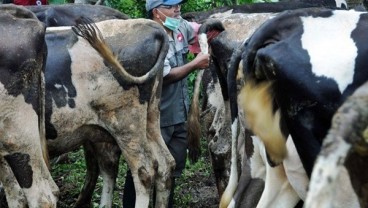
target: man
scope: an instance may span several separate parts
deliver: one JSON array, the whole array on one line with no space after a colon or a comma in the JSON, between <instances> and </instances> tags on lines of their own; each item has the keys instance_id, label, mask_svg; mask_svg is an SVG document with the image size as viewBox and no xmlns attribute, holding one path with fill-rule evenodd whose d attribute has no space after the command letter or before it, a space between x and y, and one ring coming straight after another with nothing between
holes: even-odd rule
<instances>
[{"instance_id":1,"label":"man","mask_svg":"<svg viewBox=\"0 0 368 208\"><path fill-rule=\"evenodd\" d=\"M181 5L186 0L146 0L146 8L149 18L155 21L163 26L169 37L169 50L164 62L163 79L163 83L160 108L160 121L161 133L168 148L174 158L176 163L176 167L174 171L171 190L169 200L169 207L173 207L173 203L175 183L175 178L180 177L185 166L187 154L187 128L186 124L189 107L189 103L187 81L186 77L190 73L198 69L208 68L209 64L209 55L200 53L190 62L186 62L186 56L189 50L189 45L194 43L196 33L189 23L181 18ZM135 199L134 183L130 171L127 175L124 189L123 204L124 208L134 207Z\"/></svg>"}]
</instances>

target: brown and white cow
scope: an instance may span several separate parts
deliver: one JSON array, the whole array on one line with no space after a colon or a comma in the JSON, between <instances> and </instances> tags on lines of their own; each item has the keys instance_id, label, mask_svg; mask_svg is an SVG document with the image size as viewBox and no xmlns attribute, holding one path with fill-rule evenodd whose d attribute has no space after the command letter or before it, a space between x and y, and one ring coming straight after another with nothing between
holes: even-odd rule
<instances>
[{"instance_id":1,"label":"brown and white cow","mask_svg":"<svg viewBox=\"0 0 368 208\"><path fill-rule=\"evenodd\" d=\"M1 99L0 106L0 180L4 186L7 200L10 207L56 207L58 188L52 179L47 166L47 155L45 137L45 128L43 124L44 119L43 115L44 109L44 86L43 69L46 55L45 32L45 26L39 22L34 14L22 7L11 5L0 5L0 69L1 73L0 80L0 95Z\"/></svg>"},{"instance_id":2,"label":"brown and white cow","mask_svg":"<svg viewBox=\"0 0 368 208\"><path fill-rule=\"evenodd\" d=\"M100 133L109 139L114 138L132 171L137 193L136 207L148 207L150 190L155 184L157 192L156 206L166 206L170 183L168 182L174 162L161 137L159 126L159 103L163 60L167 51L167 36L160 26L149 20L140 19L138 20L110 20L96 23L108 46L112 48L118 59L111 54L105 57L107 62L115 64L112 68L106 66L103 57L83 39L77 37L70 28L48 28L46 39L48 50L50 54L46 63L46 133L49 145L57 148L52 149L58 151L61 145L67 149L76 144L67 141L76 141L81 138L86 138L93 134L96 143L98 143ZM89 34L89 29L94 30L99 34L96 28L79 26L84 34ZM96 42L101 46L108 48L104 43ZM109 206L105 204L110 202L102 202L100 206ZM120 62L124 67L116 69ZM105 190L111 193L113 185L110 184L110 190ZM92 45L95 40L89 39ZM123 72L123 68L128 72Z\"/></svg>"}]
</instances>

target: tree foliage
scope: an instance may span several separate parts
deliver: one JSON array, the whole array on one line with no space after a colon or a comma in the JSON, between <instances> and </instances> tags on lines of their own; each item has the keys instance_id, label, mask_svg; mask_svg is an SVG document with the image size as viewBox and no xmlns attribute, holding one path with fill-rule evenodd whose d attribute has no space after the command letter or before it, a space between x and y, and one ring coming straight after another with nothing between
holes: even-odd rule
<instances>
[{"instance_id":1,"label":"tree foliage","mask_svg":"<svg viewBox=\"0 0 368 208\"><path fill-rule=\"evenodd\" d=\"M217 7L235 5L239 5L247 3L251 3L255 0L189 0L182 6L182 13L198 11L206 11ZM106 5L116 9L128 15L132 18L145 18L146 16L145 4L145 0L106 0Z\"/></svg>"}]
</instances>

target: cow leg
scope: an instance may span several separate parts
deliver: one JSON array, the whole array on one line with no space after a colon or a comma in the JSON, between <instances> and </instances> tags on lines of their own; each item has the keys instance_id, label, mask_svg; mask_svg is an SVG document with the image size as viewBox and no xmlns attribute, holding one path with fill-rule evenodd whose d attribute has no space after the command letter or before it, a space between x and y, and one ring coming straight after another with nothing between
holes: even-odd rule
<instances>
[{"instance_id":1,"label":"cow leg","mask_svg":"<svg viewBox=\"0 0 368 208\"><path fill-rule=\"evenodd\" d=\"M83 146L86 165L87 170L84 184L82 189L74 206L75 208L90 207L91 205L92 197L97 181L99 174L99 169L98 164L95 153L92 143L88 142L86 142Z\"/></svg>"},{"instance_id":2,"label":"cow leg","mask_svg":"<svg viewBox=\"0 0 368 208\"><path fill-rule=\"evenodd\" d=\"M286 143L287 151L288 151L288 155L283 162L284 168L288 179L291 185L301 199L305 201L307 193L307 188L309 183L309 179L303 166L291 136L289 136Z\"/></svg>"},{"instance_id":3,"label":"cow leg","mask_svg":"<svg viewBox=\"0 0 368 208\"><path fill-rule=\"evenodd\" d=\"M12 109L12 107L2 109L2 113L6 116L2 116L0 122L1 130L0 128L1 142L0 152L11 168L15 176L27 199L28 205L30 208L35 207L56 207L56 203L57 199L55 195L58 191L58 187L53 180L44 160L43 159L40 141L39 129L38 122L38 118L34 111L30 105L24 105L24 98L20 96L13 100L13 105L18 106L22 106L22 108ZM14 119L16 118L23 118L21 119Z\"/></svg>"},{"instance_id":4,"label":"cow leg","mask_svg":"<svg viewBox=\"0 0 368 208\"><path fill-rule=\"evenodd\" d=\"M150 144L154 157L158 163L158 168L156 176L155 185L156 190L155 207L158 208L166 208L168 205L168 198L169 198L172 179L172 173L175 166L175 162L173 157L167 147L161 135L159 120L160 122L159 114L160 116L159 105L160 100L157 96L156 92L153 92L151 98L149 106L148 104L147 121L147 138ZM160 77L157 77L155 84L154 89L157 89L160 83L159 81Z\"/></svg>"},{"instance_id":5,"label":"cow leg","mask_svg":"<svg viewBox=\"0 0 368 208\"><path fill-rule=\"evenodd\" d=\"M157 163L155 164L154 159L149 142L147 140L146 126L144 125L147 121L147 106L143 104L139 104L133 103L136 105L126 109L118 109L118 112L108 113L108 118L113 120L107 120L107 128L110 134L115 138L132 173L136 194L136 198L135 207L139 208L142 207L148 207L150 193L155 175L155 166L157 167ZM113 117L110 116L112 113Z\"/></svg>"},{"instance_id":6,"label":"cow leg","mask_svg":"<svg viewBox=\"0 0 368 208\"><path fill-rule=\"evenodd\" d=\"M219 118L225 118L226 116L224 112L224 105L220 105L218 106L214 106L215 110L211 125L208 126L208 132L207 136L208 146L210 152L210 156L212 164L213 171L215 176L218 193L219 196L221 196L225 190L226 186L229 176L228 171L229 167L228 162L228 158L230 154L230 146L229 142L230 138L226 135L230 135L230 125L226 125L231 122ZM215 96L210 93L210 98Z\"/></svg>"},{"instance_id":7,"label":"cow leg","mask_svg":"<svg viewBox=\"0 0 368 208\"><path fill-rule=\"evenodd\" d=\"M99 169L103 179L103 187L101 196L100 207L108 208L112 208L113 193L118 173L119 161L121 153L119 146L116 145L116 143L96 143L94 148L95 150L94 154L96 154L98 161Z\"/></svg>"},{"instance_id":8,"label":"cow leg","mask_svg":"<svg viewBox=\"0 0 368 208\"><path fill-rule=\"evenodd\" d=\"M255 208L262 195L264 189L264 185L266 176L266 167L261 155L259 146L260 140L256 137L251 136L247 135L244 135L244 141L243 146L246 150L246 154L244 155L239 183L237 189L231 202L228 207Z\"/></svg>"},{"instance_id":9,"label":"cow leg","mask_svg":"<svg viewBox=\"0 0 368 208\"><path fill-rule=\"evenodd\" d=\"M27 201L22 189L14 176L14 175L10 167L4 159L4 158L0 157L0 180L3 184L4 189L8 206L8 207L21 208L26 208L27 206Z\"/></svg>"},{"instance_id":10,"label":"cow leg","mask_svg":"<svg viewBox=\"0 0 368 208\"><path fill-rule=\"evenodd\" d=\"M256 207L289 207L291 208L296 206L300 199L295 191L290 184L286 176L283 164L281 164L275 167L270 166L267 161L266 151L265 147L262 142L259 141L258 145L260 149L260 152L266 168L265 188L259 201Z\"/></svg>"}]
</instances>

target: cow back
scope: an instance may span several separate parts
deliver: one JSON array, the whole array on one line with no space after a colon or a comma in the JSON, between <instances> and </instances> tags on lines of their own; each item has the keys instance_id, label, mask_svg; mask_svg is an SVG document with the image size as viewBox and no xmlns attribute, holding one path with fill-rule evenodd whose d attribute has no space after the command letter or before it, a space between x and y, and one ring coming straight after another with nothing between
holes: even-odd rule
<instances>
[{"instance_id":1,"label":"cow back","mask_svg":"<svg viewBox=\"0 0 368 208\"><path fill-rule=\"evenodd\" d=\"M45 23L47 27L66 26L71 26L75 25L78 18L83 17L90 19L95 22L97 22L112 19L129 19L128 15L124 14L117 10L106 6L97 5L77 4L65 4L63 5L54 5L32 6L27 6L27 8L33 12L41 22Z\"/></svg>"}]
</instances>

